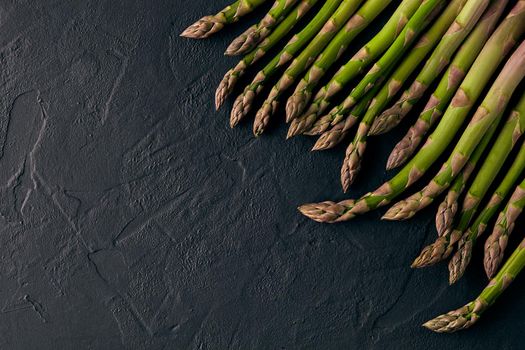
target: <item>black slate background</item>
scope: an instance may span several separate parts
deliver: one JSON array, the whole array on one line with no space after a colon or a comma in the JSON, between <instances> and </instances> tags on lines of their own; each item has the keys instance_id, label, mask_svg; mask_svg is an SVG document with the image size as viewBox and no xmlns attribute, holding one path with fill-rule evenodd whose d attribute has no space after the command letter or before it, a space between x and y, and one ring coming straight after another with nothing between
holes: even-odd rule
<instances>
[{"instance_id":1,"label":"black slate background","mask_svg":"<svg viewBox=\"0 0 525 350\"><path fill-rule=\"evenodd\" d=\"M69 0L3 0L0 4L0 194L0 301L0 349L375 349L522 348L521 332L525 324L524 279L520 279L474 329L454 335L435 335L420 327L421 322L470 301L485 284L479 251L465 277L456 286L448 287L446 265L415 271L408 266L423 246L434 239L433 207L406 223L380 222L381 210L349 223L331 226L312 223L298 214L296 206L306 201L343 198L338 178L343 148L324 153L308 153L313 141L301 137L284 142L285 128L279 123L262 139L253 139L249 122L232 131L227 125L229 107L215 113L212 102L215 87L225 71L237 61L221 54L228 43L257 17L253 17L205 42L180 39L177 34L199 17L222 8L228 1L132 0L123 1ZM389 150L407 128L408 124L370 147L363 173L351 195L362 194L391 176L383 170Z\"/></svg>"}]
</instances>

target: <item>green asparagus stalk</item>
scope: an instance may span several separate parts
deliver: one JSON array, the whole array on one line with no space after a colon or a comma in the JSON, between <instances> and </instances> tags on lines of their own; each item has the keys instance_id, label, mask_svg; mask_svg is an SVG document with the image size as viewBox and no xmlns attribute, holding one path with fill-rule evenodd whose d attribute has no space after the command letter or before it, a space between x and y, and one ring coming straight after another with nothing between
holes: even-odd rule
<instances>
[{"instance_id":1,"label":"green asparagus stalk","mask_svg":"<svg viewBox=\"0 0 525 350\"><path fill-rule=\"evenodd\" d=\"M248 28L245 32L235 39L233 41L226 50L225 54L230 56L244 54L252 50L263 40L268 36L271 32L286 16L292 9L298 0L276 0L270 10L260 22Z\"/></svg>"},{"instance_id":2,"label":"green asparagus stalk","mask_svg":"<svg viewBox=\"0 0 525 350\"><path fill-rule=\"evenodd\" d=\"M273 87L264 103L257 113L255 119L253 130L255 136L260 136L264 131L271 117L275 112L277 108L279 98L288 88L294 84L297 78L312 64L315 59L343 26L347 22L357 9L363 0L344 0L339 7L325 24L321 30L290 65L279 80ZM359 23L353 23L358 26L355 28L360 28Z\"/></svg>"},{"instance_id":3,"label":"green asparagus stalk","mask_svg":"<svg viewBox=\"0 0 525 350\"><path fill-rule=\"evenodd\" d=\"M236 22L243 16L249 13L268 0L239 0L225 8L215 15L209 16L205 16L190 26L182 32L181 36L184 37L196 39L201 39L206 38L219 31L226 25Z\"/></svg>"},{"instance_id":4,"label":"green asparagus stalk","mask_svg":"<svg viewBox=\"0 0 525 350\"><path fill-rule=\"evenodd\" d=\"M454 218L459 208L458 201L466 187L467 182L470 178L476 168L479 161L490 143L498 125L495 122L484 136L480 143L459 175L455 179L450 188L445 199L440 205L436 214L436 227L439 238L451 232Z\"/></svg>"},{"instance_id":5,"label":"green asparagus stalk","mask_svg":"<svg viewBox=\"0 0 525 350\"><path fill-rule=\"evenodd\" d=\"M420 254L414 261L411 266L414 268L420 268L433 265L449 257L453 250L455 245L461 238L463 233L468 227L472 218L477 213L478 205L466 207L464 202L457 225L454 229L453 223L457 208L452 208L453 212L445 213L449 215L446 219L448 223L447 227L442 227L440 232L438 229L438 237L435 242L425 247ZM475 152L471 158L472 162L464 167L460 175L456 179L451 190L456 192L457 196L462 193L468 180L475 169L475 164L480 160L475 158L482 156L486 147L492 140L492 135L497 128L499 123L495 123L483 138ZM456 203L452 203L457 206L457 197Z\"/></svg>"},{"instance_id":6,"label":"green asparagus stalk","mask_svg":"<svg viewBox=\"0 0 525 350\"><path fill-rule=\"evenodd\" d=\"M451 64L442 78L438 86L430 98L415 124L409 130L402 140L395 147L389 157L387 164L387 171L404 164L414 153L432 126L440 119L463 79L494 29L508 1L494 1L487 10L474 29L463 44L455 56Z\"/></svg>"},{"instance_id":7,"label":"green asparagus stalk","mask_svg":"<svg viewBox=\"0 0 525 350\"><path fill-rule=\"evenodd\" d=\"M515 221L523 209L525 202L525 179L515 190L507 204L504 210L500 213L492 233L485 242L485 247L484 266L488 277L491 278L495 273L502 260L509 236L513 229ZM512 117L521 121L525 120L525 93L520 100L512 113ZM521 151L517 158L516 162L520 159ZM522 152L525 153L523 150L524 146L522 146Z\"/></svg>"},{"instance_id":8,"label":"green asparagus stalk","mask_svg":"<svg viewBox=\"0 0 525 350\"><path fill-rule=\"evenodd\" d=\"M383 87L374 99L374 113L380 114L383 109L393 98L413 71L418 67L418 65L434 47L458 14L466 0L457 0L451 2L443 13L436 21L428 31L423 35L407 57L394 72L387 83ZM337 113L335 114L329 114L316 122L324 123L328 120L342 119L344 113ZM295 128L303 124L295 123L290 126L289 135L290 137L303 132L303 130ZM373 117L369 112L369 118L375 118L375 114ZM367 123L372 123L374 120L367 120ZM365 132L364 126L360 131Z\"/></svg>"},{"instance_id":9,"label":"green asparagus stalk","mask_svg":"<svg viewBox=\"0 0 525 350\"><path fill-rule=\"evenodd\" d=\"M519 46L508 61L470 122L448 160L420 198L415 198L407 205L412 205L412 202L419 202L414 207L420 208L427 205L431 198L442 191L464 165L470 156L470 152L493 122L498 120L516 87L525 75L525 40ZM476 212L480 202L501 166L497 156L505 158L505 154L508 150L508 146L503 138L498 137L496 144L489 154L488 158L474 180L464 201L462 212L458 225L451 233L438 238L434 243L424 248L421 254L413 263L412 267L421 267L433 264L446 258L451 252L454 245L462 236ZM503 131L508 131L510 125L507 124ZM394 215L387 212L386 217L390 218Z\"/></svg>"},{"instance_id":10,"label":"green asparagus stalk","mask_svg":"<svg viewBox=\"0 0 525 350\"><path fill-rule=\"evenodd\" d=\"M435 332L442 333L449 333L468 328L478 321L481 315L491 306L522 270L525 265L525 241L524 239L495 277L475 300L461 308L438 317L425 323L423 326Z\"/></svg>"},{"instance_id":11,"label":"green asparagus stalk","mask_svg":"<svg viewBox=\"0 0 525 350\"><path fill-rule=\"evenodd\" d=\"M369 131L375 119L381 112L388 103L397 93L410 74L415 70L418 64L430 51L438 42L441 37L454 20L465 3L466 2L461 0L451 2L444 12L427 32L423 35L418 44L413 48L408 56L394 72L387 83L383 85L378 94L375 96L360 125L352 143L348 146L341 171L341 182L343 187L343 191L347 192L360 170L363 156L366 148ZM410 29L410 22L406 27ZM389 72L385 72L387 77ZM381 86L377 84L374 86Z\"/></svg>"},{"instance_id":12,"label":"green asparagus stalk","mask_svg":"<svg viewBox=\"0 0 525 350\"><path fill-rule=\"evenodd\" d=\"M293 59L296 53L309 43L311 39L322 29L324 25L339 6L342 0L327 0L317 14L308 25L291 39L288 43L256 76L250 85L247 86L242 94L238 96L234 103L230 118L230 125L233 127L237 125L243 117L247 115L251 108L255 97L263 88L265 83L278 72L280 68L284 66Z\"/></svg>"},{"instance_id":13,"label":"green asparagus stalk","mask_svg":"<svg viewBox=\"0 0 525 350\"><path fill-rule=\"evenodd\" d=\"M445 114L427 142L404 168L389 181L385 183L373 192L366 194L358 200L349 200L338 203L330 202L316 203L304 205L299 208L302 213L315 221L324 222L339 222L349 220L358 215L388 204L422 176L444 151L461 127L466 117L494 72L521 35L525 29L525 8L519 8L515 7L491 37L483 49L465 78Z\"/></svg>"},{"instance_id":14,"label":"green asparagus stalk","mask_svg":"<svg viewBox=\"0 0 525 350\"><path fill-rule=\"evenodd\" d=\"M445 2L438 0L429 0L424 2L408 23L400 35L385 53L373 66L361 81L357 85L340 105L332 109L329 114L334 115L340 114L344 115L348 113L355 104L376 84L378 79L383 76L388 68L394 66L402 57L402 56L432 19L441 9ZM288 137L294 136L289 132Z\"/></svg>"},{"instance_id":15,"label":"green asparagus stalk","mask_svg":"<svg viewBox=\"0 0 525 350\"><path fill-rule=\"evenodd\" d=\"M227 72L219 85L217 89L215 98L217 110L224 102L226 98L230 95L239 79L243 76L248 68L256 63L261 58L285 36L292 30L297 23L319 0L301 0L301 1L286 18L286 19L277 26L274 31L251 52L246 55L236 66Z\"/></svg>"},{"instance_id":16,"label":"green asparagus stalk","mask_svg":"<svg viewBox=\"0 0 525 350\"><path fill-rule=\"evenodd\" d=\"M383 134L399 124L412 108L415 103L420 100L430 85L440 74L447 66L452 56L463 41L474 27L489 4L490 0L469 0L463 9L442 39L430 58L426 63L424 67L417 77L414 83L406 90L402 96L394 106L383 112L381 116L377 118L371 131L373 135Z\"/></svg>"},{"instance_id":17,"label":"green asparagus stalk","mask_svg":"<svg viewBox=\"0 0 525 350\"><path fill-rule=\"evenodd\" d=\"M404 0L378 34L356 53L331 79L328 83L317 92L312 103L303 115L293 120L292 124L305 124L293 127L302 130L307 130L328 107L333 96L343 89L353 79L377 59L380 55L386 51L395 40L421 4L424 0Z\"/></svg>"},{"instance_id":18,"label":"green asparagus stalk","mask_svg":"<svg viewBox=\"0 0 525 350\"><path fill-rule=\"evenodd\" d=\"M341 181L344 192L347 192L350 186L354 181L361 168L362 158L366 149L368 133L371 125L376 117L399 90L403 83L421 60L433 47L452 22L463 5L464 1L454 1L449 5L444 13L421 39L419 43L411 52L407 58L394 73L387 84L385 84L374 98L360 125L353 141L348 147L341 171ZM407 28L411 25L408 23Z\"/></svg>"},{"instance_id":19,"label":"green asparagus stalk","mask_svg":"<svg viewBox=\"0 0 525 350\"><path fill-rule=\"evenodd\" d=\"M522 133L520 122L525 126L525 119L521 122L515 115L511 115L497 138L475 178L465 198L464 208L472 209L477 207L499 172L508 156L514 147L517 140ZM422 190L395 205L387 212L383 218L389 220L405 220L411 218L420 210L427 206L448 187L460 170L455 171L453 165L454 161L456 167L463 166L470 157L469 153L456 148L436 177ZM507 90L502 92L491 101L484 100L488 104L482 104L482 112L487 114L493 120L500 120L503 110L504 104L514 91ZM473 133L471 137L481 139L482 135ZM476 126L471 123L464 132L470 132L469 127ZM497 125L497 122L492 122L492 125ZM480 114L476 113L475 118Z\"/></svg>"},{"instance_id":20,"label":"green asparagus stalk","mask_svg":"<svg viewBox=\"0 0 525 350\"><path fill-rule=\"evenodd\" d=\"M333 65L346 50L355 37L375 19L389 4L392 0L370 0L365 2L359 10L347 23L319 56L309 70L298 84L292 96L288 99L286 107L286 120L289 122L299 116L304 110L311 98L313 92L320 80L325 74L329 68Z\"/></svg>"},{"instance_id":21,"label":"green asparagus stalk","mask_svg":"<svg viewBox=\"0 0 525 350\"><path fill-rule=\"evenodd\" d=\"M449 280L450 285L458 281L463 275L471 259L473 248L476 242L477 238L483 234L489 222L497 213L501 204L523 172L525 165L525 144L522 143L520 151L513 164L483 210L478 216L471 226L463 235L458 244L458 249L449 263L449 269L450 273ZM525 192L518 191L513 199L511 198L511 206L516 204L520 205L524 205ZM511 218L515 220L517 216ZM515 212L521 212L521 209ZM523 132L523 129L518 132Z\"/></svg>"},{"instance_id":22,"label":"green asparagus stalk","mask_svg":"<svg viewBox=\"0 0 525 350\"><path fill-rule=\"evenodd\" d=\"M515 190L505 208L500 214L498 218L493 232L486 241L485 246L484 266L487 275L490 279L495 274L504 256L504 254L510 235L513 231L516 220L523 210L525 205L525 181L523 181Z\"/></svg>"}]
</instances>

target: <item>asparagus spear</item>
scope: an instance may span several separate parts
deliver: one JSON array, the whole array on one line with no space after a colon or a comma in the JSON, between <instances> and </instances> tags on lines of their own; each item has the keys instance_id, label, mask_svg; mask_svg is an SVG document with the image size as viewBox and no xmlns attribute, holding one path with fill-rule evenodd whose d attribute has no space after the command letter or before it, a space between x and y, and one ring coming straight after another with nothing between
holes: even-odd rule
<instances>
[{"instance_id":1,"label":"asparagus spear","mask_svg":"<svg viewBox=\"0 0 525 350\"><path fill-rule=\"evenodd\" d=\"M410 74L415 70L421 61L430 51L434 47L458 14L466 0L456 0L451 2L443 13L427 32L423 35L407 57L394 72L387 83L382 88L374 100L375 113L379 114L388 103L397 93ZM328 120L341 119L345 113L331 113L316 122L324 123ZM299 133L304 131L296 128L303 125L299 123L290 125L289 136L294 136ZM369 112L369 118L375 118L375 114L373 117ZM367 123L372 123L374 120L367 120ZM360 131L365 132L364 126Z\"/></svg>"},{"instance_id":2,"label":"asparagus spear","mask_svg":"<svg viewBox=\"0 0 525 350\"><path fill-rule=\"evenodd\" d=\"M511 115L498 136L482 166L475 178L465 198L464 208L473 208L477 206L496 177L515 144L517 138L522 134L520 122L525 123L525 119L521 122L515 115ZM387 212L383 218L389 220L405 220L411 218L420 210L427 206L449 186L459 172L454 170L453 162L456 167L463 166L470 157L470 154L456 147L449 159L430 183L422 190L395 205ZM489 94L482 105L482 112L487 114L487 118L494 120L499 120L506 102L514 90L502 90L493 100L487 101ZM471 122L465 133L470 132L470 128L477 126ZM471 137L481 139L482 135L473 133ZM477 113L472 121L476 122ZM491 125L498 125L496 121Z\"/></svg>"},{"instance_id":3,"label":"asparagus spear","mask_svg":"<svg viewBox=\"0 0 525 350\"><path fill-rule=\"evenodd\" d=\"M522 144L520 151L513 164L485 207L468 230L463 235L458 244L458 249L449 263L449 272L450 270L449 283L454 284L464 273L471 259L472 251L478 237L483 234L489 222L497 213L501 204L523 172L525 165L525 144ZM518 205L524 205L525 192L517 191L510 201L513 210ZM511 214L518 214L522 211L519 209ZM517 215L511 218L516 220ZM524 132L521 129L519 133Z\"/></svg>"},{"instance_id":4,"label":"asparagus spear","mask_svg":"<svg viewBox=\"0 0 525 350\"><path fill-rule=\"evenodd\" d=\"M455 56L451 64L442 78L438 86L430 98L415 124L409 130L402 140L395 146L389 157L387 164L387 171L399 166L406 162L413 154L431 127L440 119L460 84L489 37L492 33L508 1L502 0L493 2L461 47Z\"/></svg>"},{"instance_id":5,"label":"asparagus spear","mask_svg":"<svg viewBox=\"0 0 525 350\"><path fill-rule=\"evenodd\" d=\"M330 17L336 10L342 0L327 0L312 21L302 30L291 39L288 43L256 76L250 85L247 86L242 94L238 96L234 103L230 118L230 125L233 127L238 124L241 119L250 111L254 98L263 88L264 84L286 64L293 59L296 53L309 43L310 39L318 33Z\"/></svg>"},{"instance_id":6,"label":"asparagus spear","mask_svg":"<svg viewBox=\"0 0 525 350\"><path fill-rule=\"evenodd\" d=\"M312 103L303 115L293 120L292 124L305 124L295 127L302 130L307 130L326 109L330 104L330 100L335 94L343 89L347 84L380 56L391 45L424 0L404 0L378 34L356 53L331 79L328 83L317 92Z\"/></svg>"},{"instance_id":7,"label":"asparagus spear","mask_svg":"<svg viewBox=\"0 0 525 350\"><path fill-rule=\"evenodd\" d=\"M452 228L454 218L458 209L458 203L459 197L463 192L470 177L473 173L478 163L491 140L497 128L495 123L484 136L480 143L461 172L456 178L452 184L444 200L440 205L436 214L436 226L438 237L448 234Z\"/></svg>"},{"instance_id":8,"label":"asparagus spear","mask_svg":"<svg viewBox=\"0 0 525 350\"><path fill-rule=\"evenodd\" d=\"M525 8L519 8L515 7L494 33L483 49L465 78L443 118L425 145L415 156L397 175L374 191L365 195L356 201L352 200L338 203L330 202L316 203L303 205L299 209L303 214L316 221L325 222L337 222L349 220L358 215L388 204L393 199L403 192L423 175L449 145L485 86L499 65L525 29Z\"/></svg>"},{"instance_id":9,"label":"asparagus spear","mask_svg":"<svg viewBox=\"0 0 525 350\"><path fill-rule=\"evenodd\" d=\"M505 208L499 216L497 220L496 224L492 233L485 242L485 251L484 264L487 275L490 279L494 275L503 257L504 251L507 244L508 238L513 229L515 221L523 209L525 202L525 179L515 190ZM524 94L513 111L511 117L518 119L522 124L525 119L525 94ZM518 156L516 162L520 159L521 152L525 153L523 145L522 150Z\"/></svg>"},{"instance_id":10,"label":"asparagus spear","mask_svg":"<svg viewBox=\"0 0 525 350\"><path fill-rule=\"evenodd\" d=\"M523 240L519 246L514 252L496 276L481 293L476 300L459 309L437 317L425 323L423 326L435 332L442 333L449 333L468 328L478 321L481 315L490 307L521 271L525 265L525 240Z\"/></svg>"},{"instance_id":11,"label":"asparagus spear","mask_svg":"<svg viewBox=\"0 0 525 350\"><path fill-rule=\"evenodd\" d=\"M325 24L321 30L312 40L309 44L290 65L279 80L273 87L264 103L257 113L254 122L253 131L255 136L260 136L264 131L271 117L277 108L279 98L288 88L294 84L296 80L312 63L319 54L326 46L354 13L363 0L344 0L339 7ZM356 29L360 28L359 23L352 22Z\"/></svg>"},{"instance_id":12,"label":"asparagus spear","mask_svg":"<svg viewBox=\"0 0 525 350\"><path fill-rule=\"evenodd\" d=\"M376 84L378 79L385 74L385 71L396 64L402 57L405 51L411 46L413 42L432 19L441 9L445 2L438 0L429 0L424 2L408 23L400 35L382 57L378 60L364 77L351 92L347 98L338 106L333 108L330 112L331 115L343 114L347 114L356 103ZM289 133L288 137L293 136Z\"/></svg>"},{"instance_id":13,"label":"asparagus spear","mask_svg":"<svg viewBox=\"0 0 525 350\"><path fill-rule=\"evenodd\" d=\"M453 228L453 221L458 208L457 203L458 197L463 191L469 178L475 169L477 163L483 154L500 122L493 124L476 149L470 160L470 165L469 163L463 168L462 172L456 179L452 187L450 192L456 195L455 202L447 203L454 206L450 212L444 213L447 217L442 220L447 220L443 226L438 229L438 237L435 242L425 247L420 254L414 261L411 266L414 268L419 268L433 265L449 257L453 250L455 244L462 236L462 234L468 227L472 218L477 212L478 206L474 205L470 207L466 207L464 202L457 225Z\"/></svg>"},{"instance_id":14,"label":"asparagus spear","mask_svg":"<svg viewBox=\"0 0 525 350\"><path fill-rule=\"evenodd\" d=\"M273 28L279 24L292 9L295 4L296 4L297 0L276 0L270 10L260 22L248 28L245 32L235 39L233 41L226 50L225 54L230 56L243 54L248 52L255 48L259 42L266 38L271 32Z\"/></svg>"},{"instance_id":15,"label":"asparagus spear","mask_svg":"<svg viewBox=\"0 0 525 350\"><path fill-rule=\"evenodd\" d=\"M525 180L517 187L511 197L503 211L499 215L494 230L485 243L485 248L484 265L487 276L490 278L495 274L503 258L508 241L508 239L514 228L515 222L517 218L521 213L525 205Z\"/></svg>"},{"instance_id":16,"label":"asparagus spear","mask_svg":"<svg viewBox=\"0 0 525 350\"><path fill-rule=\"evenodd\" d=\"M310 100L312 94L317 85L326 72L338 59L357 35L373 21L389 4L392 0L370 0L365 2L359 10L347 23L319 56L309 70L298 84L292 96L288 99L286 107L286 117L287 123L300 115L304 110Z\"/></svg>"},{"instance_id":17,"label":"asparagus spear","mask_svg":"<svg viewBox=\"0 0 525 350\"><path fill-rule=\"evenodd\" d=\"M217 89L215 98L216 102L216 109L219 109L226 99L231 93L240 77L242 77L248 68L254 64L261 58L283 38L297 23L319 0L301 0L301 1L286 18L286 19L277 26L274 31L251 52L245 56L236 66L227 72L219 85Z\"/></svg>"},{"instance_id":18,"label":"asparagus spear","mask_svg":"<svg viewBox=\"0 0 525 350\"><path fill-rule=\"evenodd\" d=\"M397 125L408 113L416 102L422 97L429 86L439 75L448 64L453 54L469 33L478 21L489 4L489 0L469 0L454 22L446 33L428 61L426 63L423 69L418 75L415 81L405 92L394 106L383 112L381 116L377 118L371 131L372 134L376 135L384 133L390 130Z\"/></svg>"},{"instance_id":19,"label":"asparagus spear","mask_svg":"<svg viewBox=\"0 0 525 350\"><path fill-rule=\"evenodd\" d=\"M435 195L447 187L447 184L464 165L470 156L471 151L480 137L501 114L514 90L525 75L525 40L519 46L508 61L489 91L486 97L469 124L448 160L420 198L418 208L427 204ZM467 228L481 200L493 179L493 174L499 170L501 165L494 158L498 156L502 156L505 152L502 139L498 138L496 143L483 167L477 175L464 201L462 214L458 226L450 233L438 238L434 243L424 248L421 254L413 263L413 267L421 267L436 263L447 257L451 253L453 245L461 238L462 234ZM393 215L388 213L384 216L390 217Z\"/></svg>"},{"instance_id":20,"label":"asparagus spear","mask_svg":"<svg viewBox=\"0 0 525 350\"><path fill-rule=\"evenodd\" d=\"M360 170L363 155L366 149L367 141L367 137L371 125L376 117L386 105L391 98L395 95L411 72L416 67L418 62L431 50L438 41L441 36L452 22L463 5L465 1L454 1L449 5L444 13L421 39L419 43L411 52L407 58L394 73L387 84L385 84L374 98L360 125L353 141L348 147L341 171L341 182L345 193L354 181ZM411 27L409 22L407 28Z\"/></svg>"},{"instance_id":21,"label":"asparagus spear","mask_svg":"<svg viewBox=\"0 0 525 350\"><path fill-rule=\"evenodd\" d=\"M219 31L227 24L236 22L243 16L249 13L268 0L239 0L225 8L215 15L209 16L205 16L190 26L182 32L181 36L184 37L196 39L201 39L206 38Z\"/></svg>"}]
</instances>

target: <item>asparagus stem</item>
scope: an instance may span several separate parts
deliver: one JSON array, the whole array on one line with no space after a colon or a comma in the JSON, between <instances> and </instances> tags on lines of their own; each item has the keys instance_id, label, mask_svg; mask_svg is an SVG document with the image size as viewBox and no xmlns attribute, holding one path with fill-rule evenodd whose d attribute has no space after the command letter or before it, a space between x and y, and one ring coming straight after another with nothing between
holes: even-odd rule
<instances>
[{"instance_id":1,"label":"asparagus stem","mask_svg":"<svg viewBox=\"0 0 525 350\"><path fill-rule=\"evenodd\" d=\"M525 241L524 239L495 277L475 300L461 308L443 315L437 317L425 323L423 326L435 332L442 333L449 333L468 328L478 321L481 315L491 306L522 270L525 265Z\"/></svg>"},{"instance_id":2,"label":"asparagus stem","mask_svg":"<svg viewBox=\"0 0 525 350\"><path fill-rule=\"evenodd\" d=\"M456 54L451 64L442 78L438 86L431 96L425 107L414 125L409 130L402 140L395 146L389 157L387 164L387 171L404 164L414 153L432 126L440 119L463 79L494 29L500 17L508 2L504 0L493 2Z\"/></svg>"},{"instance_id":3,"label":"asparagus stem","mask_svg":"<svg viewBox=\"0 0 525 350\"><path fill-rule=\"evenodd\" d=\"M330 115L347 114L356 103L376 84L378 79L385 74L386 71L397 63L419 35L438 13L445 3L439 0L429 0L424 2L407 24L399 36L385 53L372 67L364 77L350 93L346 99L342 103L335 107L330 111Z\"/></svg>"},{"instance_id":4,"label":"asparagus stem","mask_svg":"<svg viewBox=\"0 0 525 350\"><path fill-rule=\"evenodd\" d=\"M483 49L465 78L441 121L425 145L415 156L397 175L374 191L367 194L356 201L352 200L338 203L326 202L303 205L299 209L303 214L314 220L322 222L339 222L349 220L358 215L388 204L395 198L421 177L445 150L460 128L485 86L492 76L500 63L507 55L525 29L525 7L519 8L515 7L491 37ZM471 138L469 132L466 138Z\"/></svg>"},{"instance_id":5,"label":"asparagus stem","mask_svg":"<svg viewBox=\"0 0 525 350\"><path fill-rule=\"evenodd\" d=\"M503 210L499 215L493 231L486 241L485 244L484 265L487 276L490 278L495 274L503 258L504 252L507 245L508 239L514 227L514 223L522 211L525 205L525 179L517 187ZM513 112L513 115L520 120L525 117L525 95L524 95ZM515 164L525 157L522 153L525 153L523 144L522 149L516 158ZM520 175L524 169L521 169Z\"/></svg>"},{"instance_id":6,"label":"asparagus stem","mask_svg":"<svg viewBox=\"0 0 525 350\"><path fill-rule=\"evenodd\" d=\"M510 97L525 74L525 42L522 42L507 63L492 86L483 102L467 127L448 160L434 179L422 192L418 193L419 198L412 196L409 201L404 202L416 210L427 205L439 193L443 191L463 167L470 156L473 149L492 123L498 119L506 106ZM439 238L432 244L424 248L421 254L413 263L412 267L423 267L437 262L447 257L452 251L454 244L462 237L462 233L466 230L473 216L476 212L480 201L494 178L493 174L499 170L502 165L493 158L497 155L503 155L504 151L500 151L502 142L498 139L498 148L494 147L489 155L492 158L485 163L471 186L463 204L463 209L459 223L453 231ZM392 217L392 213L387 213L386 217Z\"/></svg>"},{"instance_id":7,"label":"asparagus stem","mask_svg":"<svg viewBox=\"0 0 525 350\"><path fill-rule=\"evenodd\" d=\"M292 121L292 127L299 130L295 134L299 133L310 128L318 117L327 109L333 96L344 88L354 78L376 60L381 54L385 52L394 41L421 4L424 0L404 0L378 34L357 52L331 79L328 83L317 92L311 105L307 108L305 113Z\"/></svg>"},{"instance_id":8,"label":"asparagus stem","mask_svg":"<svg viewBox=\"0 0 525 350\"><path fill-rule=\"evenodd\" d=\"M182 37L197 39L207 38L213 34L221 30L224 26L238 21L243 16L249 13L268 0L239 0L225 8L215 15L205 16L190 26L181 33Z\"/></svg>"},{"instance_id":9,"label":"asparagus stem","mask_svg":"<svg viewBox=\"0 0 525 350\"><path fill-rule=\"evenodd\" d=\"M264 103L257 113L254 122L253 131L255 136L259 136L264 132L271 117L276 111L280 97L313 62L320 53L355 12L363 0L344 0L339 7L325 24L321 30L312 40L308 45L290 65L279 80L273 87Z\"/></svg>"},{"instance_id":10,"label":"asparagus stem","mask_svg":"<svg viewBox=\"0 0 525 350\"><path fill-rule=\"evenodd\" d=\"M421 38L418 44L411 51L407 58L394 72L387 83L380 89L379 93L375 96L360 125L353 141L348 147L341 171L341 182L345 193L349 188L354 181L361 168L361 164L366 148L368 136L371 127L374 121L388 103L396 94L410 74L416 68L418 63L427 55L450 25L465 2L461 0L451 2L444 12L425 35ZM407 26L409 29L410 23Z\"/></svg>"},{"instance_id":11,"label":"asparagus stem","mask_svg":"<svg viewBox=\"0 0 525 350\"><path fill-rule=\"evenodd\" d=\"M272 48L286 35L292 30L297 23L319 0L302 0L292 11L275 29L275 30L252 51L246 55L244 57L237 65L226 73L217 89L215 98L217 110L223 104L226 98L230 95L239 79L243 76L248 68L254 64L268 52Z\"/></svg>"},{"instance_id":12,"label":"asparagus stem","mask_svg":"<svg viewBox=\"0 0 525 350\"><path fill-rule=\"evenodd\" d=\"M436 21L428 31L423 35L407 57L394 72L387 82L381 89L374 99L374 105L375 113L379 114L383 109L399 90L408 77L417 67L419 63L430 51L435 45L460 11L466 0L456 0L451 2L443 13ZM335 114L330 114L316 121L313 128L322 129L323 125L327 125L328 121L332 122L335 120L342 120L344 116L340 113ZM292 136L300 130L293 130L295 125L291 125L289 133ZM376 86L381 85L376 83Z\"/></svg>"},{"instance_id":13,"label":"asparagus stem","mask_svg":"<svg viewBox=\"0 0 525 350\"><path fill-rule=\"evenodd\" d=\"M458 201L460 196L466 188L467 181L468 181L476 168L479 161L490 143L497 128L496 122L484 136L480 143L461 172L456 178L452 184L444 200L440 205L436 214L436 227L439 238L449 233L452 228L454 218L459 208Z\"/></svg>"},{"instance_id":14,"label":"asparagus stem","mask_svg":"<svg viewBox=\"0 0 525 350\"><path fill-rule=\"evenodd\" d=\"M294 92L287 102L286 109L286 119L288 123L300 115L310 101L313 91L327 71L339 58L346 50L355 37L373 21L389 4L392 0L368 0L363 5L338 33L336 36L318 57L312 66L298 84Z\"/></svg>"},{"instance_id":15,"label":"asparagus stem","mask_svg":"<svg viewBox=\"0 0 525 350\"><path fill-rule=\"evenodd\" d=\"M292 9L298 0L276 0L270 10L260 22L250 27L242 34L235 39L233 41L226 50L225 54L230 56L243 54L248 52L255 48L260 42L266 38L279 23L283 21L286 16Z\"/></svg>"},{"instance_id":16,"label":"asparagus stem","mask_svg":"<svg viewBox=\"0 0 525 350\"><path fill-rule=\"evenodd\" d=\"M251 109L255 97L263 88L265 83L278 72L280 68L284 66L294 58L296 53L309 43L311 39L318 33L340 4L342 0L327 0L317 14L306 27L293 37L283 49L257 74L252 83L247 86L242 94L238 96L234 103L230 118L230 125L233 127L238 124L243 117L246 116Z\"/></svg>"},{"instance_id":17,"label":"asparagus stem","mask_svg":"<svg viewBox=\"0 0 525 350\"><path fill-rule=\"evenodd\" d=\"M472 255L472 251L478 237L483 234L489 222L499 209L501 204L521 175L525 166L525 146L523 143L520 152L517 157L485 207L480 213L472 225L464 233L458 244L458 249L449 263L450 278L449 279L450 284L455 283L464 273L470 261ZM493 151L499 148L506 148L509 152L518 140L523 134L525 126L525 113L521 114L514 112L509 117L508 121L501 132L491 151L487 157L479 174L483 173L486 166L490 167L495 155ZM525 97L523 105L525 108Z\"/></svg>"},{"instance_id":18,"label":"asparagus stem","mask_svg":"<svg viewBox=\"0 0 525 350\"><path fill-rule=\"evenodd\" d=\"M399 124L412 108L422 97L430 85L440 74L447 66L452 56L460 45L476 24L487 7L490 1L488 0L469 0L447 32L443 37L432 55L416 78L413 84L406 90L398 101L390 108L377 118L371 132L376 135L387 132Z\"/></svg>"},{"instance_id":19,"label":"asparagus stem","mask_svg":"<svg viewBox=\"0 0 525 350\"><path fill-rule=\"evenodd\" d=\"M471 139L474 146L464 141L465 148L461 149L457 146L438 174L434 178L424 189L391 207L383 218L389 220L405 220L411 218L420 210L431 204L436 197L449 187L451 183L470 158L473 147L477 147L477 142L484 136L485 128L481 131L472 133ZM498 136L482 166L469 189L462 207L472 210L477 207L497 175L514 146L516 141L515 137L521 135L520 129L516 130L518 119L511 116ZM465 133L470 133L472 128L476 127L476 117L483 118L483 113L487 113L487 118L491 118L492 125L497 125L503 112L505 106L513 91L508 89L500 92L496 99L487 102L488 95L481 107L465 131Z\"/></svg>"}]
</instances>

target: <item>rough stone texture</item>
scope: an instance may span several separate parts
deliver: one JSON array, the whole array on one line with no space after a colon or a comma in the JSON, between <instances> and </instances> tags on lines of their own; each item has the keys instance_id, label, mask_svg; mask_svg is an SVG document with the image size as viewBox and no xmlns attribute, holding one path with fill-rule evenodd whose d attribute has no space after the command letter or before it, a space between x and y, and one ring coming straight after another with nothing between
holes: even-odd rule
<instances>
[{"instance_id":1,"label":"rough stone texture","mask_svg":"<svg viewBox=\"0 0 525 350\"><path fill-rule=\"evenodd\" d=\"M247 122L231 132L227 122L232 100L218 113L213 110L214 89L225 71L237 61L221 55L231 40L249 26L255 17L204 42L181 39L177 35L197 18L222 8L228 1L180 0L44 0L1 0L0 5L0 193L0 349L385 349L445 349L454 347L515 349L522 346L521 331L525 325L524 280L519 278L498 304L474 329L452 336L434 335L419 326L429 318L458 307L473 299L485 283L479 254L473 258L473 267L457 285L448 288L446 265L414 272L408 265L426 243L434 239L433 208L406 223L379 222L380 211L342 225L320 225L301 217L295 209L298 204L315 200L343 198L337 179L344 148L324 153L309 153L312 142L301 137L285 143L285 128L275 128L265 137L254 140ZM373 188L388 176L383 170L388 152L405 130L384 137L384 144L369 146L370 154L353 195Z\"/></svg>"}]
</instances>

